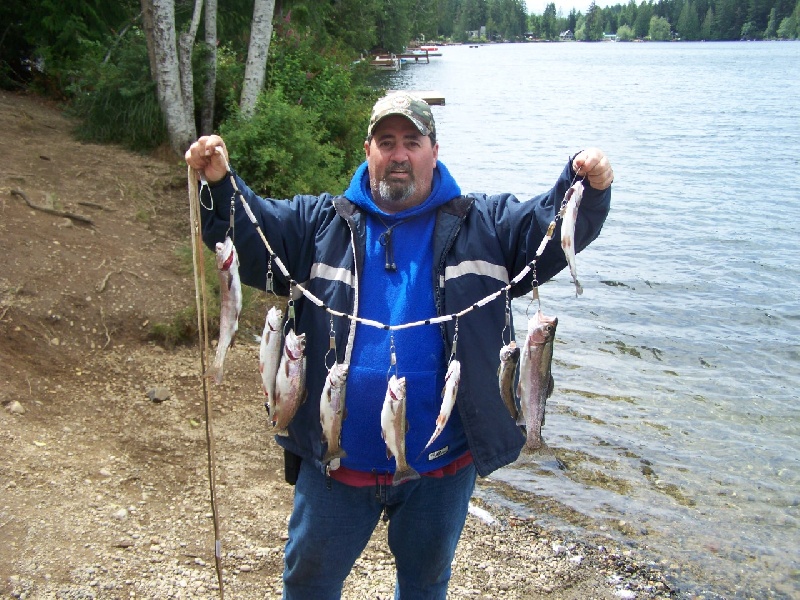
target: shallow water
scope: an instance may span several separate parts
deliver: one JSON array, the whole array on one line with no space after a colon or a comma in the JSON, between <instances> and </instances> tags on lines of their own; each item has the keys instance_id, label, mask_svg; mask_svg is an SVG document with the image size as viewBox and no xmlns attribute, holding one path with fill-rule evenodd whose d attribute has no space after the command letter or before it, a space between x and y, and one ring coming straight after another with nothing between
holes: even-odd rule
<instances>
[{"instance_id":1,"label":"shallow water","mask_svg":"<svg viewBox=\"0 0 800 600\"><path fill-rule=\"evenodd\" d=\"M800 60L799 42L762 43L598 44L569 43L447 47L427 65L406 65L399 73L381 76L386 87L443 92L447 106L435 107L441 158L465 191L513 192L523 199L550 187L571 154L589 145L604 148L615 169L612 210L600 238L578 257L578 274L586 292L577 299L566 271L541 288L542 309L559 317L554 364L555 392L549 403L544 437L568 467L563 471L547 460L538 468L504 468L491 476L538 495L549 496L591 518L593 531L624 521L613 533L660 561L686 594L715 594L731 598L800 598L800 391L800 78L790 75ZM518 336L524 330L528 300L514 301Z\"/></svg>"}]
</instances>

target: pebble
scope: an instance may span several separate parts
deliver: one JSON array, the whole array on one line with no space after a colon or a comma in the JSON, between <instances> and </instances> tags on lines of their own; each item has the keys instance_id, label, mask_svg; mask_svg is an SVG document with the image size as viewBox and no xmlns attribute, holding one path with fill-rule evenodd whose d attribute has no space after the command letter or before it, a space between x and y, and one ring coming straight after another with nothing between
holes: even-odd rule
<instances>
[{"instance_id":1,"label":"pebble","mask_svg":"<svg viewBox=\"0 0 800 600\"><path fill-rule=\"evenodd\" d=\"M155 387L148 389L146 393L149 399L155 403L161 403L167 400L172 396L169 389L163 386L155 386Z\"/></svg>"},{"instance_id":2,"label":"pebble","mask_svg":"<svg viewBox=\"0 0 800 600\"><path fill-rule=\"evenodd\" d=\"M6 407L6 410L12 414L19 415L24 415L26 411L22 404L19 401L15 400L9 403Z\"/></svg>"}]
</instances>

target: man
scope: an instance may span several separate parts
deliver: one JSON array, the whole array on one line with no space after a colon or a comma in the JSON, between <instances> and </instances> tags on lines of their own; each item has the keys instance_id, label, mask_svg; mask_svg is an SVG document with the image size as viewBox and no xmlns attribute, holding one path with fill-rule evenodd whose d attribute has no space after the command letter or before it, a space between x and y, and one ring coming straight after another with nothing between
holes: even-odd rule
<instances>
[{"instance_id":1,"label":"man","mask_svg":"<svg viewBox=\"0 0 800 600\"><path fill-rule=\"evenodd\" d=\"M496 374L505 316L503 296L452 321L392 330L333 316L315 303L297 300L294 330L307 334L307 398L289 428L289 435L276 437L288 457L301 457L285 554L284 599L339 599L344 581L382 515L388 520L388 540L397 568L396 598L445 598L453 558L477 475L485 476L517 459L525 438L500 397ZM598 236L608 211L613 172L604 154L595 148L579 152L567 165L552 190L523 203L510 195L463 194L438 156L435 121L427 103L404 92L379 99L373 109L364 146L366 157L343 196L297 196L288 202L258 198L238 177L234 178L272 247L292 276L330 309L385 325L412 323L459 312L501 289L531 261L574 176L585 176L586 187L576 229L576 249L581 250ZM226 165L227 152L219 136L202 137L186 152L187 163L206 176L213 198L204 197L203 226L203 238L209 246L223 239L229 226L230 199L235 192ZM330 360L325 363L332 331L336 341L337 361L349 364L341 445L346 454L340 465L323 463L326 446L320 426L319 401ZM408 431L405 435L407 462L421 477L393 486L394 459L388 459L381 435L381 411L390 373L406 378ZM264 289L269 260L262 239L237 205L235 235L243 282ZM454 411L434 444L423 452L439 413L445 373L457 331L461 378ZM558 241L549 244L536 263L537 285L548 280L567 265ZM530 275L510 290L513 297L529 292L533 283ZM290 293L290 282L275 273L276 291Z\"/></svg>"}]
</instances>

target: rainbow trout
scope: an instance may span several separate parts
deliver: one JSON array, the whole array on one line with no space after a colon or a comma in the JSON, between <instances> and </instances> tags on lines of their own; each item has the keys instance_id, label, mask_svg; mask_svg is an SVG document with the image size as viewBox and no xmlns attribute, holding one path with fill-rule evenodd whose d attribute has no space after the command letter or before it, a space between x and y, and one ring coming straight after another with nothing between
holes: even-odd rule
<instances>
[{"instance_id":1,"label":"rainbow trout","mask_svg":"<svg viewBox=\"0 0 800 600\"><path fill-rule=\"evenodd\" d=\"M576 181L567 191L565 195L566 205L562 219L561 228L561 245L568 263L569 269L576 288L576 296L583 293L583 289L577 278L576 263L576 254L574 242L576 225L578 212L584 189L581 181Z\"/></svg>"},{"instance_id":2,"label":"rainbow trout","mask_svg":"<svg viewBox=\"0 0 800 600\"><path fill-rule=\"evenodd\" d=\"M541 429L544 422L546 401L552 393L554 385L551 368L555 335L558 319L554 317L547 317L539 310L534 317L529 318L527 337L521 350L519 383L517 390L520 401L520 414L517 422L526 428L526 440L523 451L530 453L540 449L544 445L541 434Z\"/></svg>"},{"instance_id":3,"label":"rainbow trout","mask_svg":"<svg viewBox=\"0 0 800 600\"><path fill-rule=\"evenodd\" d=\"M275 387L278 367L280 363L282 334L281 330L282 320L282 310L272 306L267 314L260 344L259 361L259 371L261 375L263 389L266 399L265 404L268 414L272 415L275 409Z\"/></svg>"},{"instance_id":4,"label":"rainbow trout","mask_svg":"<svg viewBox=\"0 0 800 600\"><path fill-rule=\"evenodd\" d=\"M448 368L445 378L445 383L442 394L442 402L439 416L437 417L435 430L423 450L423 453L442 432L449 418L455 404L460 378L460 364L458 360L452 360Z\"/></svg>"},{"instance_id":5,"label":"rainbow trout","mask_svg":"<svg viewBox=\"0 0 800 600\"><path fill-rule=\"evenodd\" d=\"M520 349L513 339L509 344L502 347L500 351L500 364L498 368L498 374L499 388L502 399L511 416L514 420L518 420L518 411L516 402L515 385L515 378L517 366L520 358Z\"/></svg>"},{"instance_id":6,"label":"rainbow trout","mask_svg":"<svg viewBox=\"0 0 800 600\"><path fill-rule=\"evenodd\" d=\"M345 405L346 387L349 365L344 363L336 363L330 370L326 378L320 400L320 419L323 435L323 441L327 443L327 450L323 458L323 463L328 464L333 471L340 466L340 459L346 457L346 452L340 446L341 433L343 421L346 417L346 409Z\"/></svg>"},{"instance_id":7,"label":"rainbow trout","mask_svg":"<svg viewBox=\"0 0 800 600\"><path fill-rule=\"evenodd\" d=\"M238 327L238 321L242 306L242 294L241 283L238 270L239 262L235 247L230 237L226 237L224 243L216 242L216 263L221 293L220 312L220 332L214 361L212 365L207 371L205 376L213 379L216 384L222 384L225 358L229 348L233 343Z\"/></svg>"},{"instance_id":8,"label":"rainbow trout","mask_svg":"<svg viewBox=\"0 0 800 600\"><path fill-rule=\"evenodd\" d=\"M276 435L288 435L287 428L306 397L305 377L306 359L304 354L306 345L305 334L295 335L293 328L286 335L283 353L276 377L275 388L275 400L274 413L270 415L273 427L277 429Z\"/></svg>"},{"instance_id":9,"label":"rainbow trout","mask_svg":"<svg viewBox=\"0 0 800 600\"><path fill-rule=\"evenodd\" d=\"M420 474L407 463L406 456L405 435L408 429L408 424L406 416L406 381L405 376L399 379L393 374L388 383L384 402L381 413L381 421L382 435L387 447L387 458L395 457L396 467L393 479L393 485L398 485L407 481L419 479Z\"/></svg>"}]
</instances>

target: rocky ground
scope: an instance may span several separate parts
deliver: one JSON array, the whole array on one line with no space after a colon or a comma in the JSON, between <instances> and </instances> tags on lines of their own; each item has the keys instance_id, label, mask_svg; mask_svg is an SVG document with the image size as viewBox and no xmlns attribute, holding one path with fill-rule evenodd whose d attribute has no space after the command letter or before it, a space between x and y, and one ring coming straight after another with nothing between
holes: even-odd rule
<instances>
[{"instance_id":1,"label":"rocky ground","mask_svg":"<svg viewBox=\"0 0 800 600\"><path fill-rule=\"evenodd\" d=\"M36 599L220 598L214 555L215 538L209 487L205 407L200 384L199 354L195 347L166 348L149 338L153 323L164 323L194 302L193 279L185 258L189 231L185 165L176 160L130 154L117 148L79 143L70 136L70 122L56 107L31 97L0 92L0 127L5 140L0 172L0 237L5 258L0 267L0 597ZM280 598L283 547L294 488L283 482L282 456L267 429L258 380L255 328L246 326L228 357L225 384L210 389L216 465L216 493L225 598L244 599ZM663 574L631 551L604 538L574 539L533 519L520 519L476 492L475 514L470 515L456 556L449 596L453 598L530 598L557 599L676 598ZM345 599L393 598L394 567L382 524L345 584ZM479 481L479 492L499 485L489 479Z\"/></svg>"}]
</instances>

